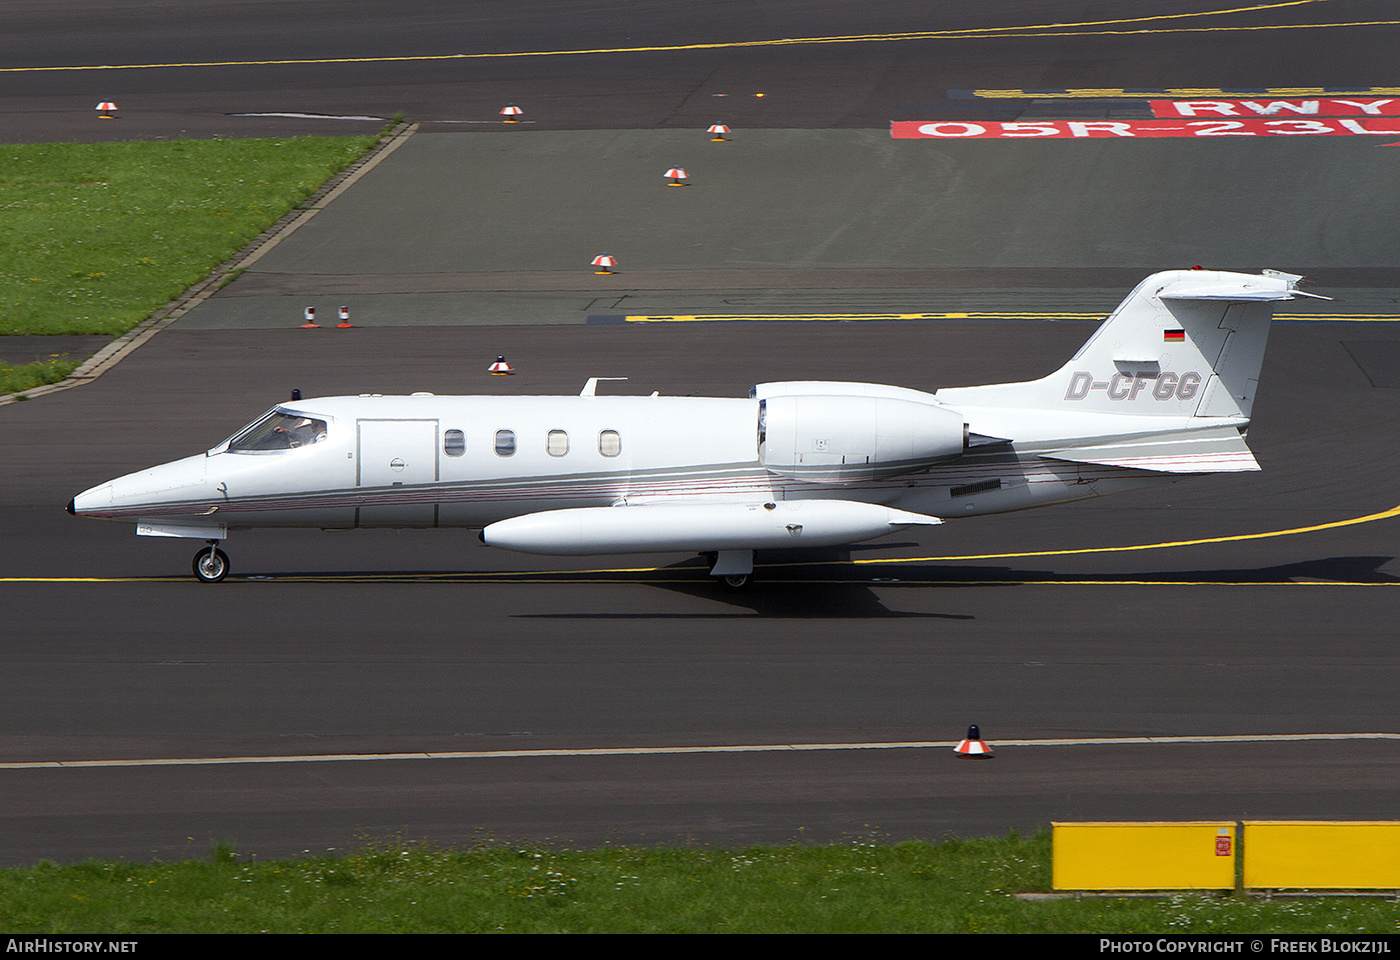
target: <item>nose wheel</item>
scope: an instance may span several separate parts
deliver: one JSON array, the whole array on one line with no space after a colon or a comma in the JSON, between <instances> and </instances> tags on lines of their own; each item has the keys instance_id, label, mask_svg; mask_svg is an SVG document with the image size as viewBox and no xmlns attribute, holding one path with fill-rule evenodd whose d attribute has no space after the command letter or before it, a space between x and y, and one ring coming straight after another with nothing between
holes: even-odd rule
<instances>
[{"instance_id":1,"label":"nose wheel","mask_svg":"<svg viewBox=\"0 0 1400 960\"><path fill-rule=\"evenodd\" d=\"M229 569L229 561L227 555L221 550L217 548L217 541L210 541L208 548L200 550L194 557L192 565L193 573L200 581L208 583L216 583L222 580L227 576Z\"/></svg>"}]
</instances>

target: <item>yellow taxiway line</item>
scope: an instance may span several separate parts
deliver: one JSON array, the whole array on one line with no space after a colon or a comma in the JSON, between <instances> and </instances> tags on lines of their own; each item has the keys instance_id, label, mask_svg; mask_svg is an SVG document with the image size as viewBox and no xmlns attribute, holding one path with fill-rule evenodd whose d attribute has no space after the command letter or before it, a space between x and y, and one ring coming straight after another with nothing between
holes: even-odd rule
<instances>
[{"instance_id":1,"label":"yellow taxiway line","mask_svg":"<svg viewBox=\"0 0 1400 960\"><path fill-rule=\"evenodd\" d=\"M1132 552L1264 539L1310 533L1380 521L1400 516L1400 504L1387 510L1367 515L1319 524L1278 530L1184 540L1112 547L1095 547L950 556L903 558L877 558L855 559L849 562L856 565L983 560Z\"/></svg>"},{"instance_id":2,"label":"yellow taxiway line","mask_svg":"<svg viewBox=\"0 0 1400 960\"><path fill-rule=\"evenodd\" d=\"M1092 99L1121 98L1125 99L1238 98L1280 97L1291 98L1324 98L1344 96L1400 96L1400 87L1341 88L1311 87L1276 87L1243 90L1227 88L1208 88L1204 87L1148 89L1142 88L1070 88L1054 90L1040 90L1020 88L1002 89L978 89L970 91L973 97L980 99Z\"/></svg>"},{"instance_id":3,"label":"yellow taxiway line","mask_svg":"<svg viewBox=\"0 0 1400 960\"><path fill-rule=\"evenodd\" d=\"M885 558L860 558L844 562L857 566L991 560L1135 552L1266 539L1312 533L1381 521L1400 516L1400 504L1384 511L1306 526L1221 536L1141 544L978 554ZM557 582L571 582L601 575L660 573L671 568L640 567L543 571L539 570L365 575L297 575L233 578L245 582L341 582L488 581L511 582L523 579L548 577ZM1369 581L1301 581L1291 580L1237 583L1222 583L1215 581L1143 580L1058 580L1029 581L1017 579L1003 582L1024 585L1036 584L1077 585L1099 584L1249 586L1281 585L1300 586L1392 586L1397 584ZM0 583L51 583L190 582L188 577L21 577L0 577ZM780 566L831 566L840 563L836 561L808 561Z\"/></svg>"},{"instance_id":4,"label":"yellow taxiway line","mask_svg":"<svg viewBox=\"0 0 1400 960\"><path fill-rule=\"evenodd\" d=\"M1104 313L1064 313L971 311L967 312L867 313L794 314L649 315L627 315L623 318L626 323L675 323L764 321L787 322L844 322L965 319L980 320L1103 320Z\"/></svg>"},{"instance_id":5,"label":"yellow taxiway line","mask_svg":"<svg viewBox=\"0 0 1400 960\"><path fill-rule=\"evenodd\" d=\"M1084 313L1074 312L1041 312L953 311L955 312L787 314L640 315L624 315L625 323L701 323L730 322L869 322L915 320L1020 320L1045 322L1103 320L1106 315L1101 312ZM1274 317L1275 321L1325 323L1381 323L1400 322L1400 314L1320 314L1279 314Z\"/></svg>"},{"instance_id":6,"label":"yellow taxiway line","mask_svg":"<svg viewBox=\"0 0 1400 960\"><path fill-rule=\"evenodd\" d=\"M67 71L133 70L211 67L409 62L641 53L840 43L888 42L939 39L953 40L1126 33L1222 32L1248 30L1297 29L1390 25L1400 22L1387 20L1349 22L1185 27L1147 27L1142 25L1329 4L1339 0L1285 0L1276 2L1194 12L1062 23L1053 23L906 32L663 45L485 53L389 56L85 65L66 65L0 68L0 73L25 73ZM1128 27L1124 30L1091 28Z\"/></svg>"}]
</instances>

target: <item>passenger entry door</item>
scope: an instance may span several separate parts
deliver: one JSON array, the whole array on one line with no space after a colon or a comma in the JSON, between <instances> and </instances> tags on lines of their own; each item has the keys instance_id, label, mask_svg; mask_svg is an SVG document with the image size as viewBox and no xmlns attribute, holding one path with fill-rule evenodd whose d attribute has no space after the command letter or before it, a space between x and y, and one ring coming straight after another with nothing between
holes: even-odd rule
<instances>
[{"instance_id":1,"label":"passenger entry door","mask_svg":"<svg viewBox=\"0 0 1400 960\"><path fill-rule=\"evenodd\" d=\"M438 420L358 420L356 486L362 489L362 498L357 510L356 526L427 527L436 526L436 495L431 485L438 480Z\"/></svg>"}]
</instances>

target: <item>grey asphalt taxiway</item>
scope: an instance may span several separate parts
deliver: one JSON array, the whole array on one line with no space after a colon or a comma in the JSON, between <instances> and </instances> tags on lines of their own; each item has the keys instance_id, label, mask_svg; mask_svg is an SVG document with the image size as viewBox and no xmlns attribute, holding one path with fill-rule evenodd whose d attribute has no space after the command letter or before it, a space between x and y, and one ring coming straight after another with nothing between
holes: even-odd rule
<instances>
[{"instance_id":1,"label":"grey asphalt taxiway","mask_svg":"<svg viewBox=\"0 0 1400 960\"><path fill-rule=\"evenodd\" d=\"M1397 487L1400 261L1387 139L1230 143L927 144L889 140L890 104L931 102L914 48L888 44L864 60L849 46L822 68L812 51L710 53L726 81L758 63L793 78L789 120L712 144L683 109L672 131L655 94L627 97L637 55L518 70L564 115L581 74L595 81L592 118L471 134L426 127L232 283L88 385L0 407L0 588L9 624L0 654L0 864L104 856L202 856L218 838L262 857L353 846L360 838L717 844L994 834L1075 819L1393 818L1397 794ZM72 494L116 475L206 449L289 393L575 393L588 376L629 376L617 391L736 396L763 379L861 379L923 388L1037 377L1065 360L1106 312L1147 272L1194 263L1304 272L1345 303L1286 304L1274 329L1249 439L1264 472L1193 480L1095 502L974 520L831 553L760 557L759 585L744 595L718 593L697 559L673 555L553 560L489 551L469 531L255 531L228 541L235 574L217 587L190 578L190 542L138 539L123 525L77 521L61 509ZM1050 64L1038 86L1130 85L1139 66L1208 62L1198 43L1147 38L1034 41ZM187 89L189 116L224 134L243 120L216 117L205 82L249 87L231 67ZM965 87L1030 85L992 46ZM991 762L958 761L947 744L975 721L998 750ZM10 90L2 104L36 131L61 121L27 112L59 95L36 79L32 102ZM324 68L301 65L300 103L330 113L350 105L321 90ZM298 329L305 304L326 315L349 304L356 328ZM1327 43L1317 53L1349 83L1379 83ZM888 68L852 108L835 91L877 63ZM1240 83L1262 83L1258 41L1247 38ZM586 261L606 249L624 261L618 276L594 277ZM692 187L668 189L661 174L672 162L688 166ZM844 25L836 5L819 8L810 34ZM242 35L230 49L249 50L304 51ZM498 353L518 367L511 379L484 373ZM494 104L491 72L463 88ZM643 16L650 42L676 35ZM287 106L272 83L257 98ZM149 78L152 97L181 95ZM695 69L680 53L655 61Z\"/></svg>"}]
</instances>

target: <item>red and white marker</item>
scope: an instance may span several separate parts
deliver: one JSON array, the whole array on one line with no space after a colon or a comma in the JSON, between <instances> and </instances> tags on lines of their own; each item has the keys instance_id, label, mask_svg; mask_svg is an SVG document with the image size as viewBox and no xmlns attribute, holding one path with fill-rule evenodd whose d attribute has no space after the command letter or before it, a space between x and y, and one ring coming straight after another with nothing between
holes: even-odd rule
<instances>
[{"instance_id":1,"label":"red and white marker","mask_svg":"<svg viewBox=\"0 0 1400 960\"><path fill-rule=\"evenodd\" d=\"M111 114L116 112L118 108L115 103L108 101L103 101L97 105L96 109L100 114L99 119L112 119Z\"/></svg>"},{"instance_id":2,"label":"red and white marker","mask_svg":"<svg viewBox=\"0 0 1400 960\"><path fill-rule=\"evenodd\" d=\"M684 169L677 166L671 168L666 172L665 176L671 179L667 186L683 186L688 185L682 181L688 180L688 175Z\"/></svg>"},{"instance_id":3,"label":"red and white marker","mask_svg":"<svg viewBox=\"0 0 1400 960\"><path fill-rule=\"evenodd\" d=\"M960 757L980 759L992 758L993 752L980 737L980 731L978 726L974 724L968 727L967 736L955 747L955 751Z\"/></svg>"},{"instance_id":4,"label":"red and white marker","mask_svg":"<svg viewBox=\"0 0 1400 960\"><path fill-rule=\"evenodd\" d=\"M725 135L731 133L730 128L723 124L717 123L710 126L707 131L712 135L712 141L718 142L726 140Z\"/></svg>"},{"instance_id":5,"label":"red and white marker","mask_svg":"<svg viewBox=\"0 0 1400 960\"><path fill-rule=\"evenodd\" d=\"M519 122L518 118L523 114L523 110L514 104L509 104L498 112L504 117L504 122L511 123Z\"/></svg>"},{"instance_id":6,"label":"red and white marker","mask_svg":"<svg viewBox=\"0 0 1400 960\"><path fill-rule=\"evenodd\" d=\"M494 376L503 375L512 375L515 371L505 360L504 356L498 356L497 360L489 366L488 370L490 374Z\"/></svg>"},{"instance_id":7,"label":"red and white marker","mask_svg":"<svg viewBox=\"0 0 1400 960\"><path fill-rule=\"evenodd\" d=\"M591 260L591 265L600 268L594 271L599 275L606 275L614 272L612 268L618 266L618 261L613 257L607 254L600 254Z\"/></svg>"},{"instance_id":8,"label":"red and white marker","mask_svg":"<svg viewBox=\"0 0 1400 960\"><path fill-rule=\"evenodd\" d=\"M304 310L304 322L301 328L319 328L319 324L315 321L315 307L308 306Z\"/></svg>"},{"instance_id":9,"label":"red and white marker","mask_svg":"<svg viewBox=\"0 0 1400 960\"><path fill-rule=\"evenodd\" d=\"M354 326L350 321L350 314L347 306L341 305L338 310L338 314L339 322L337 326L340 328L350 328Z\"/></svg>"}]
</instances>

